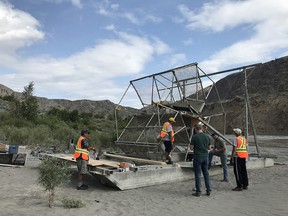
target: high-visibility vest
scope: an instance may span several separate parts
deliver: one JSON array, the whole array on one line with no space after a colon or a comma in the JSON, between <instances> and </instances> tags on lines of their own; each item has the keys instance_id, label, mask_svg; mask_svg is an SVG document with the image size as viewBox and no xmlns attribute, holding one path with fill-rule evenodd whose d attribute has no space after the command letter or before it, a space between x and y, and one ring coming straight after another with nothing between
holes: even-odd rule
<instances>
[{"instance_id":1,"label":"high-visibility vest","mask_svg":"<svg viewBox=\"0 0 288 216\"><path fill-rule=\"evenodd\" d=\"M163 139L167 134L169 137L168 130L168 126L171 125L172 129L171 133L172 139L171 141L174 142L174 131L172 125L168 122L164 123L164 124L160 133L160 135Z\"/></svg>"},{"instance_id":2,"label":"high-visibility vest","mask_svg":"<svg viewBox=\"0 0 288 216\"><path fill-rule=\"evenodd\" d=\"M238 157L243 158L248 158L247 146L247 142L245 137L241 136L239 136L235 139L237 140L237 145L235 149L236 154L237 152Z\"/></svg>"},{"instance_id":3,"label":"high-visibility vest","mask_svg":"<svg viewBox=\"0 0 288 216\"><path fill-rule=\"evenodd\" d=\"M85 139L85 137L81 136L78 140L74 155L74 159L75 157L76 159L80 157L81 156L83 160L87 160L88 162L89 158L89 152L87 148L82 148L82 145L81 144L83 139Z\"/></svg>"}]
</instances>

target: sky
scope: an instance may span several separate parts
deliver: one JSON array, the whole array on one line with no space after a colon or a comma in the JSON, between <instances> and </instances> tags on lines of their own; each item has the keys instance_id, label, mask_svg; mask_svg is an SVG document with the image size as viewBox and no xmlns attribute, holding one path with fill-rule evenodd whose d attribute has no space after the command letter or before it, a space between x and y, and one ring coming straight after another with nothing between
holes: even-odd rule
<instances>
[{"instance_id":1,"label":"sky","mask_svg":"<svg viewBox=\"0 0 288 216\"><path fill-rule=\"evenodd\" d=\"M110 100L117 105L129 85L129 81L176 67L196 62L203 71L207 74L240 66L270 61L288 55L288 0L282 0L196 0L19 0L0 0L0 83L20 93L30 82L34 82L34 95L51 99L87 100ZM131 98L128 103L123 105L135 107L137 98Z\"/></svg>"}]
</instances>

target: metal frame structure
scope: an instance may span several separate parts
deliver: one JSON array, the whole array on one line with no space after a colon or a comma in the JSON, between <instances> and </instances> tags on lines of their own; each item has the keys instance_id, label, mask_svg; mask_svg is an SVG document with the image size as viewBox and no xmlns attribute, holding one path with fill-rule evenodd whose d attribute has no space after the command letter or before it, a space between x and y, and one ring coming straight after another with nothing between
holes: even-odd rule
<instances>
[{"instance_id":1,"label":"metal frame structure","mask_svg":"<svg viewBox=\"0 0 288 216\"><path fill-rule=\"evenodd\" d=\"M246 71L253 71L258 64L249 65L218 72L207 74L200 68L197 63L193 63L130 81L129 85L117 106L115 112L117 139L115 142L128 156L158 160L162 159L163 151L159 137L159 133L163 125L169 117L173 117L177 120L174 125L175 135L175 145L177 146L174 151L184 152L184 156L178 160L186 160L190 140L193 134L193 128L196 122L201 122L205 127L207 132L216 131L228 143L233 144L225 137L226 119L226 114L222 105L215 83L210 77L221 74L226 74L238 72L243 72L245 76L245 82L244 84L246 97L245 101L247 114L246 125L246 131L248 128L248 117L250 117L253 129L255 142L257 147L258 154L260 155L260 151L257 144L256 133L252 116L247 87L247 80ZM126 94L132 86L143 107L138 114L133 116L125 127L120 133L118 126L118 115L121 111L120 106ZM222 112L213 114L204 117L201 113L212 90L216 91ZM209 119L219 115L223 115L223 126L222 133L211 125L209 123ZM212 84L204 88L203 83L208 81Z\"/></svg>"}]
</instances>

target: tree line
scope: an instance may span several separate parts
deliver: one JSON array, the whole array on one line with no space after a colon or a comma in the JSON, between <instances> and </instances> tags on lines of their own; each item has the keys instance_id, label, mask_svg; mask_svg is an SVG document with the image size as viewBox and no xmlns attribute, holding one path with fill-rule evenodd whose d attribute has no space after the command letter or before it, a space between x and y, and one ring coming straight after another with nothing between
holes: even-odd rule
<instances>
[{"instance_id":1,"label":"tree line","mask_svg":"<svg viewBox=\"0 0 288 216\"><path fill-rule=\"evenodd\" d=\"M113 114L105 115L102 113L82 113L77 110L71 111L64 109L53 108L46 112L40 112L37 98L33 95L34 89L34 82L30 82L27 86L25 86L20 98L15 96L14 94L0 97L1 99L9 102L9 111L0 112L0 142L12 145L24 145L32 147L40 146L41 147L47 147L56 146L59 148L65 149L69 144L70 140L72 139L76 142L82 129L87 128L91 131L90 138L91 145L96 147L101 146L104 148L113 148L116 139L115 126L115 122L113 118ZM129 117L120 119L120 127L124 127Z\"/></svg>"}]
</instances>

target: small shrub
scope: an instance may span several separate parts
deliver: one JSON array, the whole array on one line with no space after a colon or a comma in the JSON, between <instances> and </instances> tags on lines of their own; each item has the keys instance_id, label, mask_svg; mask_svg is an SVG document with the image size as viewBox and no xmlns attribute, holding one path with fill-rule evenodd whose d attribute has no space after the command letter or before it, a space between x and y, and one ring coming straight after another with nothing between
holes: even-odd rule
<instances>
[{"instance_id":1,"label":"small shrub","mask_svg":"<svg viewBox=\"0 0 288 216\"><path fill-rule=\"evenodd\" d=\"M39 170L40 174L38 180L38 184L39 184L44 187L44 191L48 191L49 195L48 196L49 198L48 203L50 208L51 208L54 201L55 193L55 189L59 186L64 183L67 183L69 180L69 167L67 163L68 162L60 161L57 159L48 157L43 159L39 167Z\"/></svg>"},{"instance_id":2,"label":"small shrub","mask_svg":"<svg viewBox=\"0 0 288 216\"><path fill-rule=\"evenodd\" d=\"M85 206L85 204L80 200L75 200L71 199L63 198L61 201L65 209L66 208L81 208Z\"/></svg>"}]
</instances>

